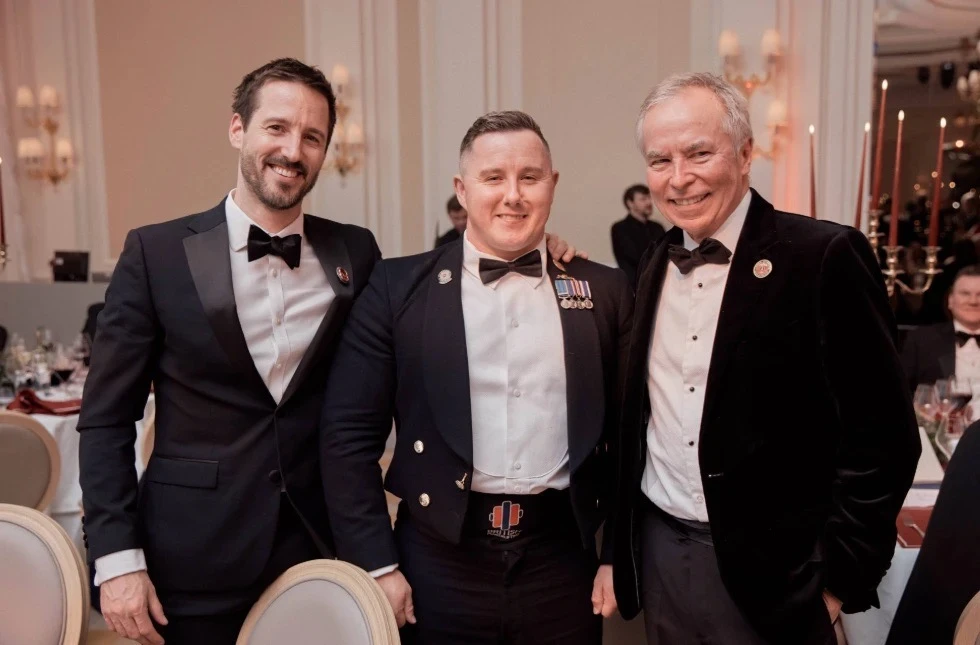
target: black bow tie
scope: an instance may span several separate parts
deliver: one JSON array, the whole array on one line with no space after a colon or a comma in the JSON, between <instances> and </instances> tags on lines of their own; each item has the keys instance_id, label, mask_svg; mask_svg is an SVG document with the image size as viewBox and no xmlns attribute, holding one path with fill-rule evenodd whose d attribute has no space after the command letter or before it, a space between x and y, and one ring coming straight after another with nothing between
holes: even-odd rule
<instances>
[{"instance_id":1,"label":"black bow tie","mask_svg":"<svg viewBox=\"0 0 980 645\"><path fill-rule=\"evenodd\" d=\"M721 242L712 238L705 238L693 251L685 249L682 245L672 244L668 246L668 257L677 266L681 273L686 275L694 268L708 263L717 264L727 264L732 254Z\"/></svg>"},{"instance_id":2,"label":"black bow tie","mask_svg":"<svg viewBox=\"0 0 980 645\"><path fill-rule=\"evenodd\" d=\"M509 272L513 272L532 277L540 277L542 274L541 253L536 249L518 258L512 262L508 262L485 258L479 258L479 274L483 283L487 284L503 277Z\"/></svg>"},{"instance_id":3,"label":"black bow tie","mask_svg":"<svg viewBox=\"0 0 980 645\"><path fill-rule=\"evenodd\" d=\"M980 334L970 334L966 332L960 331L956 331L955 333L957 345L959 347L963 347L972 337L980 346Z\"/></svg>"},{"instance_id":4,"label":"black bow tie","mask_svg":"<svg viewBox=\"0 0 980 645\"><path fill-rule=\"evenodd\" d=\"M290 269L295 269L300 263L301 241L301 235L295 234L281 238L277 236L270 236L257 226L251 225L249 230L247 247L249 263L267 255L273 255L282 258Z\"/></svg>"}]
</instances>

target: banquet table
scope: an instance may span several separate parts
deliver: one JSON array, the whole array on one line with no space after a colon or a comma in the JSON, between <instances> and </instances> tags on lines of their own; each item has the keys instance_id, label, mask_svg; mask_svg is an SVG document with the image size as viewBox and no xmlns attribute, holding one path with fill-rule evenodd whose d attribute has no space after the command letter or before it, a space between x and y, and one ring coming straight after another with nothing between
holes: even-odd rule
<instances>
[{"instance_id":1,"label":"banquet table","mask_svg":"<svg viewBox=\"0 0 980 645\"><path fill-rule=\"evenodd\" d=\"M856 614L842 614L841 621L848 645L881 645L885 643L899 603L919 553L919 548L907 548L898 543L889 569L877 589L880 607ZM921 507L934 501L942 476L942 470L935 452L924 430L920 429L920 439L922 443L922 450L912 489L905 501L905 507Z\"/></svg>"},{"instance_id":2,"label":"banquet table","mask_svg":"<svg viewBox=\"0 0 980 645\"><path fill-rule=\"evenodd\" d=\"M32 414L33 418L42 424L55 440L60 454L61 462L61 471L58 486L47 513L64 528L81 554L85 554L81 528L81 506L82 494L79 478L79 434L76 429L79 419L78 414L60 416L44 414ZM136 423L137 437L135 452L137 477L141 476L144 466L140 458L145 431L145 424L142 420ZM151 393L144 411L144 421L154 411L154 399ZM54 400L62 398L57 391L43 398Z\"/></svg>"}]
</instances>

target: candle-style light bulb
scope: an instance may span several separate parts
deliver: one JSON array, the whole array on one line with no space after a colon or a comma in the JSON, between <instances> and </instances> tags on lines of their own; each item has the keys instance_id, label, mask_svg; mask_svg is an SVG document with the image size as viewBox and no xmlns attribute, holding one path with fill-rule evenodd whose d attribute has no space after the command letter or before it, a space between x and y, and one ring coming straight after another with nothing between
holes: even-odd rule
<instances>
[{"instance_id":1,"label":"candle-style light bulb","mask_svg":"<svg viewBox=\"0 0 980 645\"><path fill-rule=\"evenodd\" d=\"M900 110L898 114L898 120L903 122L905 117L904 110Z\"/></svg>"}]
</instances>

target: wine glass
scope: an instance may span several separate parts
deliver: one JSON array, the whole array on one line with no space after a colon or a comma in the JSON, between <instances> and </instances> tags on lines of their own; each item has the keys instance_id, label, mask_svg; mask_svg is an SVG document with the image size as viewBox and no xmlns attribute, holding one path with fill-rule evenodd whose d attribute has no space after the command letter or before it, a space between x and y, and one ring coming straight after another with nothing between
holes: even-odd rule
<instances>
[{"instance_id":1,"label":"wine glass","mask_svg":"<svg viewBox=\"0 0 980 645\"><path fill-rule=\"evenodd\" d=\"M966 408L973 396L973 384L970 379L958 378L950 378L949 383L950 399L952 404L951 415L962 416L965 408Z\"/></svg>"},{"instance_id":2,"label":"wine glass","mask_svg":"<svg viewBox=\"0 0 980 645\"><path fill-rule=\"evenodd\" d=\"M946 457L947 462L952 456L957 446L959 441L970 422L962 414L955 414L944 419L940 424L935 439L936 448Z\"/></svg>"},{"instance_id":3,"label":"wine glass","mask_svg":"<svg viewBox=\"0 0 980 645\"><path fill-rule=\"evenodd\" d=\"M927 384L923 383L918 385L913 396L913 406L919 421L919 425L923 427L930 436L935 433L937 421L939 414L938 398L935 386L931 384Z\"/></svg>"},{"instance_id":4,"label":"wine glass","mask_svg":"<svg viewBox=\"0 0 980 645\"><path fill-rule=\"evenodd\" d=\"M937 405L938 411L941 417L946 417L954 409L955 405L952 396L953 390L952 379L940 379L936 381L934 386L937 398Z\"/></svg>"}]
</instances>

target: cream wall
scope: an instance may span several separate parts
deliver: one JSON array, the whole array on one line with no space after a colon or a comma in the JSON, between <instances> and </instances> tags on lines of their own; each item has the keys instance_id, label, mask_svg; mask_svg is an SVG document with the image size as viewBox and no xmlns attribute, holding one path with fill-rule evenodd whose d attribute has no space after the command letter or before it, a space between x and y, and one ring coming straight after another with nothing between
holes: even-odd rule
<instances>
[{"instance_id":1,"label":"cream wall","mask_svg":"<svg viewBox=\"0 0 980 645\"><path fill-rule=\"evenodd\" d=\"M558 0L537 0L523 4L523 108L537 120L551 146L555 167L561 173L549 229L590 252L590 259L614 264L609 227L626 213L620 200L625 189L633 183L645 183L644 167L633 134L638 109L649 90L665 76L689 68L689 10L686 3L669 0L612 0L602 3L600 12L593 3Z\"/></svg>"},{"instance_id":2,"label":"cream wall","mask_svg":"<svg viewBox=\"0 0 980 645\"><path fill-rule=\"evenodd\" d=\"M232 91L245 73L272 59L285 56L302 57L304 53L303 0L279 0L273 9L266 0L171 0L164 2L133 2L129 0L99 0L94 2L103 129L110 254L118 255L128 229L170 219L213 207L236 182L237 152L229 144L227 135Z\"/></svg>"}]
</instances>

